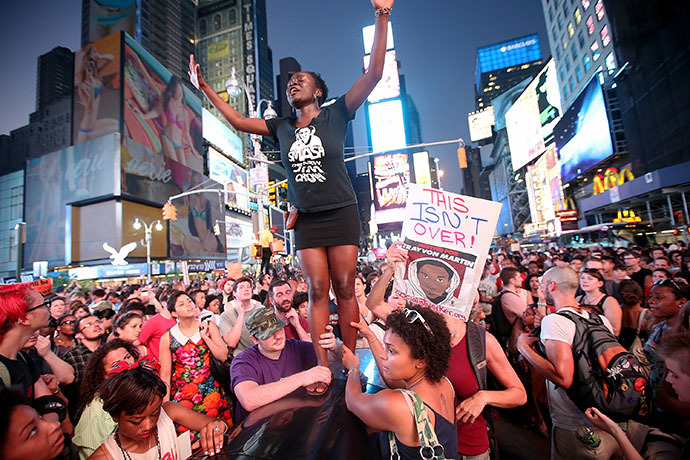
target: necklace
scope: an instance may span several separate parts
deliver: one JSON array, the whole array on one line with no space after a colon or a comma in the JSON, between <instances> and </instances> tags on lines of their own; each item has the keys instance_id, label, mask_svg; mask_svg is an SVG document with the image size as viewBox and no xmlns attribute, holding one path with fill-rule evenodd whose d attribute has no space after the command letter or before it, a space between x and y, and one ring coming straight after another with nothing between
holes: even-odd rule
<instances>
[{"instance_id":1,"label":"necklace","mask_svg":"<svg viewBox=\"0 0 690 460\"><path fill-rule=\"evenodd\" d=\"M119 427L115 434L115 440L117 445L120 449L124 460L132 460L132 459L128 452L122 446L119 434ZM162 460L161 448L160 443L158 437L157 428L155 428L153 433L155 437L156 445L157 450L158 460ZM148 453L148 448L147 451Z\"/></svg>"}]
</instances>

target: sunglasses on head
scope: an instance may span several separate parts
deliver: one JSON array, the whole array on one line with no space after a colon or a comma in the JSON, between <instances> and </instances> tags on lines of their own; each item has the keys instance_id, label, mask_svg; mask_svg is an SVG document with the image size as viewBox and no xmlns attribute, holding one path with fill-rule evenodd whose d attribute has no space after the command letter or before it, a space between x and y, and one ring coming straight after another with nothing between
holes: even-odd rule
<instances>
[{"instance_id":1,"label":"sunglasses on head","mask_svg":"<svg viewBox=\"0 0 690 460\"><path fill-rule=\"evenodd\" d=\"M668 286L674 288L678 291L680 292L681 288L680 287L674 280L670 279L660 279L653 283L653 285L664 286Z\"/></svg>"},{"instance_id":2,"label":"sunglasses on head","mask_svg":"<svg viewBox=\"0 0 690 460\"><path fill-rule=\"evenodd\" d=\"M407 321L411 324L417 321L421 322L427 331L433 336L434 334L432 330L422 315L418 311L406 308L405 307L402 311Z\"/></svg>"}]
</instances>

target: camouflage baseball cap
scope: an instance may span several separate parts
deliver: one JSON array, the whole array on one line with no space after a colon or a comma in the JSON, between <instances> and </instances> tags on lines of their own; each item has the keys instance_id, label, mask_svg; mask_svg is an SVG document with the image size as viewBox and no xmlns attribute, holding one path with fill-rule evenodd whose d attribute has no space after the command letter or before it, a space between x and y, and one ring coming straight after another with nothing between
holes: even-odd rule
<instances>
[{"instance_id":1,"label":"camouflage baseball cap","mask_svg":"<svg viewBox=\"0 0 690 460\"><path fill-rule=\"evenodd\" d=\"M259 340L265 340L272 336L276 332L286 326L286 323L279 319L272 308L266 307L262 307L254 310L247 316L245 323L251 336L252 336Z\"/></svg>"}]
</instances>

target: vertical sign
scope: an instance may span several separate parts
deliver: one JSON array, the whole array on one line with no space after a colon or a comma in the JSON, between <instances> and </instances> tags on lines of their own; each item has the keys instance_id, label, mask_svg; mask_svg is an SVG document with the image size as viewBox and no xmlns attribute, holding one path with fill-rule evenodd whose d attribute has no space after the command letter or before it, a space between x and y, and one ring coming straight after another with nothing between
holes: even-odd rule
<instances>
[{"instance_id":1,"label":"vertical sign","mask_svg":"<svg viewBox=\"0 0 690 460\"><path fill-rule=\"evenodd\" d=\"M256 109L256 94L257 90L256 83L256 41L255 39L256 35L254 15L254 9L253 0L242 0L242 17L243 29L242 29L244 45L244 78L249 90L247 97L251 99L252 104Z\"/></svg>"}]
</instances>

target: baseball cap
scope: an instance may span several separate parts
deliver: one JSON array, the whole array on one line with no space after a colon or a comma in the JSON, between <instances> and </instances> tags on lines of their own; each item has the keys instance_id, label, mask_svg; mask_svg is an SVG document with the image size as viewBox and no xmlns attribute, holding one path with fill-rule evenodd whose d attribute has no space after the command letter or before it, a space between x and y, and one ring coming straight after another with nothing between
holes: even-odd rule
<instances>
[{"instance_id":1,"label":"baseball cap","mask_svg":"<svg viewBox=\"0 0 690 460\"><path fill-rule=\"evenodd\" d=\"M272 226L271 225L270 230L277 230L277 227L276 226Z\"/></svg>"},{"instance_id":2,"label":"baseball cap","mask_svg":"<svg viewBox=\"0 0 690 460\"><path fill-rule=\"evenodd\" d=\"M272 336L276 332L286 326L286 323L279 319L272 308L266 307L262 307L254 310L249 314L245 321L245 323L251 336L252 336L259 340L265 340Z\"/></svg>"}]
</instances>

